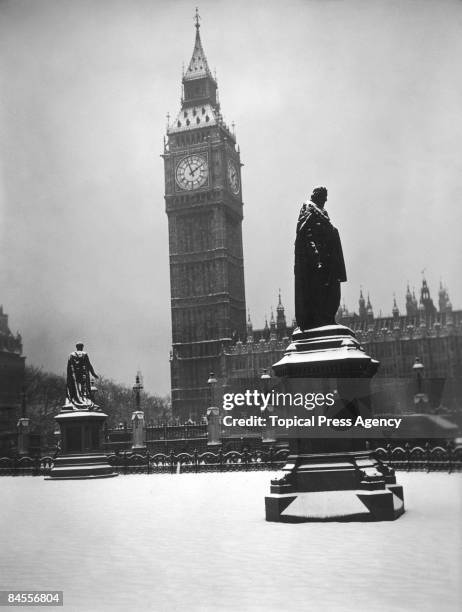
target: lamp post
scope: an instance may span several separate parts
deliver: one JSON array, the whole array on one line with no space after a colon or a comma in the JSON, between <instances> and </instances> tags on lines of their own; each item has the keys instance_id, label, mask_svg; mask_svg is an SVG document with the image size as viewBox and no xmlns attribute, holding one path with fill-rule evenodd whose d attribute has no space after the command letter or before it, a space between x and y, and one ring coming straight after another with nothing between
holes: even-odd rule
<instances>
[{"instance_id":1,"label":"lamp post","mask_svg":"<svg viewBox=\"0 0 462 612\"><path fill-rule=\"evenodd\" d=\"M207 383L209 390L209 405L206 412L207 422L207 433L208 437L207 446L216 446L221 444L220 433L220 427L219 408L216 401L216 392L217 380L214 373L211 372L207 381Z\"/></svg>"},{"instance_id":2,"label":"lamp post","mask_svg":"<svg viewBox=\"0 0 462 612\"><path fill-rule=\"evenodd\" d=\"M140 409L140 394L143 389L143 386L140 380L140 373L138 372L136 376L135 383L133 387L133 391L135 395L135 406L137 411L141 410Z\"/></svg>"},{"instance_id":3,"label":"lamp post","mask_svg":"<svg viewBox=\"0 0 462 612\"><path fill-rule=\"evenodd\" d=\"M136 376L135 383L133 387L133 391L135 396L135 410L133 411L131 419L132 423L132 450L136 451L147 449L144 440L144 413L140 408L140 394L143 387L139 371Z\"/></svg>"},{"instance_id":4,"label":"lamp post","mask_svg":"<svg viewBox=\"0 0 462 612\"><path fill-rule=\"evenodd\" d=\"M26 394L24 389L22 393L21 412L21 416L17 423L17 443L18 453L20 456L24 456L28 454L30 449L30 419L26 417Z\"/></svg>"},{"instance_id":5,"label":"lamp post","mask_svg":"<svg viewBox=\"0 0 462 612\"><path fill-rule=\"evenodd\" d=\"M421 407L425 408L428 403L428 398L427 394L423 392L423 382L425 366L424 365L419 357L416 357L412 369L416 378L417 386L417 391L414 396L414 403L416 407Z\"/></svg>"},{"instance_id":6,"label":"lamp post","mask_svg":"<svg viewBox=\"0 0 462 612\"><path fill-rule=\"evenodd\" d=\"M215 407L216 399L215 394L216 390L217 380L214 373L212 372L211 372L207 381L207 383L209 390L209 407Z\"/></svg>"},{"instance_id":7,"label":"lamp post","mask_svg":"<svg viewBox=\"0 0 462 612\"><path fill-rule=\"evenodd\" d=\"M270 416L273 411L273 406L268 403L268 404L262 416L265 418L265 425L262 432L262 442L271 443L276 441L275 435L274 428L271 423ZM262 392L266 395L270 394L271 380L271 376L268 372L268 368L264 368L261 377L260 376Z\"/></svg>"},{"instance_id":8,"label":"lamp post","mask_svg":"<svg viewBox=\"0 0 462 612\"><path fill-rule=\"evenodd\" d=\"M412 367L414 373L415 373L417 380L417 392L419 395L422 391L422 382L423 372L425 368L419 357L416 357L414 363Z\"/></svg>"}]
</instances>

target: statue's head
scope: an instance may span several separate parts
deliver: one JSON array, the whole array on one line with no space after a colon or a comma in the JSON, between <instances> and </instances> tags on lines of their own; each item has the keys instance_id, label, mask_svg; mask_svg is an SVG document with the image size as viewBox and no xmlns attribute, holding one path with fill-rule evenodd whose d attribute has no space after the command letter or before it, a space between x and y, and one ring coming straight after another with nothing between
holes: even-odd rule
<instances>
[{"instance_id":1,"label":"statue's head","mask_svg":"<svg viewBox=\"0 0 462 612\"><path fill-rule=\"evenodd\" d=\"M80 342L79 341L76 345L76 349L79 351L82 351L84 347L84 344Z\"/></svg>"},{"instance_id":2,"label":"statue's head","mask_svg":"<svg viewBox=\"0 0 462 612\"><path fill-rule=\"evenodd\" d=\"M322 208L327 200L327 188L323 186L319 186L314 188L312 193L311 196L311 201L313 202Z\"/></svg>"}]
</instances>

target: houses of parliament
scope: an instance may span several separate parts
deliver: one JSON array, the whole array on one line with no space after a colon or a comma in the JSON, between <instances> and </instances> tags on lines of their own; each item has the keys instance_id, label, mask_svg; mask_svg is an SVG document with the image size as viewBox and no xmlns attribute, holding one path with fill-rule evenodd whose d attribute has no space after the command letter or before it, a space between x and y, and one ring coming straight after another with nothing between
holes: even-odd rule
<instances>
[{"instance_id":1,"label":"houses of parliament","mask_svg":"<svg viewBox=\"0 0 462 612\"><path fill-rule=\"evenodd\" d=\"M196 12L194 49L188 67L183 71L181 104L175 119L169 123L164 141L165 199L169 231L172 332L171 369L172 408L175 417L196 419L203 416L210 400L207 381L212 371L222 390L258 388L262 371L280 359L286 348L296 323L287 321L280 294L278 306L263 329L253 329L250 315L246 314L242 233L243 208L240 151L234 133L225 123L221 110L216 79L210 70L201 40L199 16ZM353 329L366 351L380 361L379 376L387 380L410 378L417 357L424 366L426 378L445 382L445 403L452 403L462 396L462 311L453 311L446 289L441 284L436 308L424 278L418 297L407 288L405 299L405 310L401 311L394 298L391 316L375 316L370 300L360 293L358 311L351 313L343 304L337 315L337 322Z\"/></svg>"}]
</instances>

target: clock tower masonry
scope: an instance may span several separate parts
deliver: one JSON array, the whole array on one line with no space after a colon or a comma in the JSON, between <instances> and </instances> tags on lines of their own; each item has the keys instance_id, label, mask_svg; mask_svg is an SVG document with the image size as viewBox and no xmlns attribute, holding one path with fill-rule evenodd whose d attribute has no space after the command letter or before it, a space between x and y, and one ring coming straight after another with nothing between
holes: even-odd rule
<instances>
[{"instance_id":1,"label":"clock tower masonry","mask_svg":"<svg viewBox=\"0 0 462 612\"><path fill-rule=\"evenodd\" d=\"M235 137L225 123L221 114L216 81L209 68L200 37L199 16L196 11L195 23L196 33L193 54L182 80L183 92L180 111L174 121L168 125L164 148L165 197L169 236L172 331L171 372L172 407L173 415L182 419L203 417L210 401L207 381L211 372L220 380L223 351L238 338L245 338L246 320L242 234L243 211L240 156Z\"/></svg>"}]
</instances>

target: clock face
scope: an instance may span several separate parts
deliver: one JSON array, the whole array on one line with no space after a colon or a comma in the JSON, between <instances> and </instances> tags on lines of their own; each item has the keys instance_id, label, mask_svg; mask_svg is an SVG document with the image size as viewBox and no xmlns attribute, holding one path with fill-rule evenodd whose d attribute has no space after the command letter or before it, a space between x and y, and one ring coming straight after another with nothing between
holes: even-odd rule
<instances>
[{"instance_id":1,"label":"clock face","mask_svg":"<svg viewBox=\"0 0 462 612\"><path fill-rule=\"evenodd\" d=\"M208 166L206 158L199 155L189 155L189 156L182 158L177 165L176 172L176 180L177 184L181 189L188 190L192 190L200 188L207 182L208 176Z\"/></svg>"},{"instance_id":2,"label":"clock face","mask_svg":"<svg viewBox=\"0 0 462 612\"><path fill-rule=\"evenodd\" d=\"M232 192L236 195L238 195L240 190L240 184L238 171L236 165L233 161L229 160L228 163L228 179L230 188Z\"/></svg>"}]
</instances>

